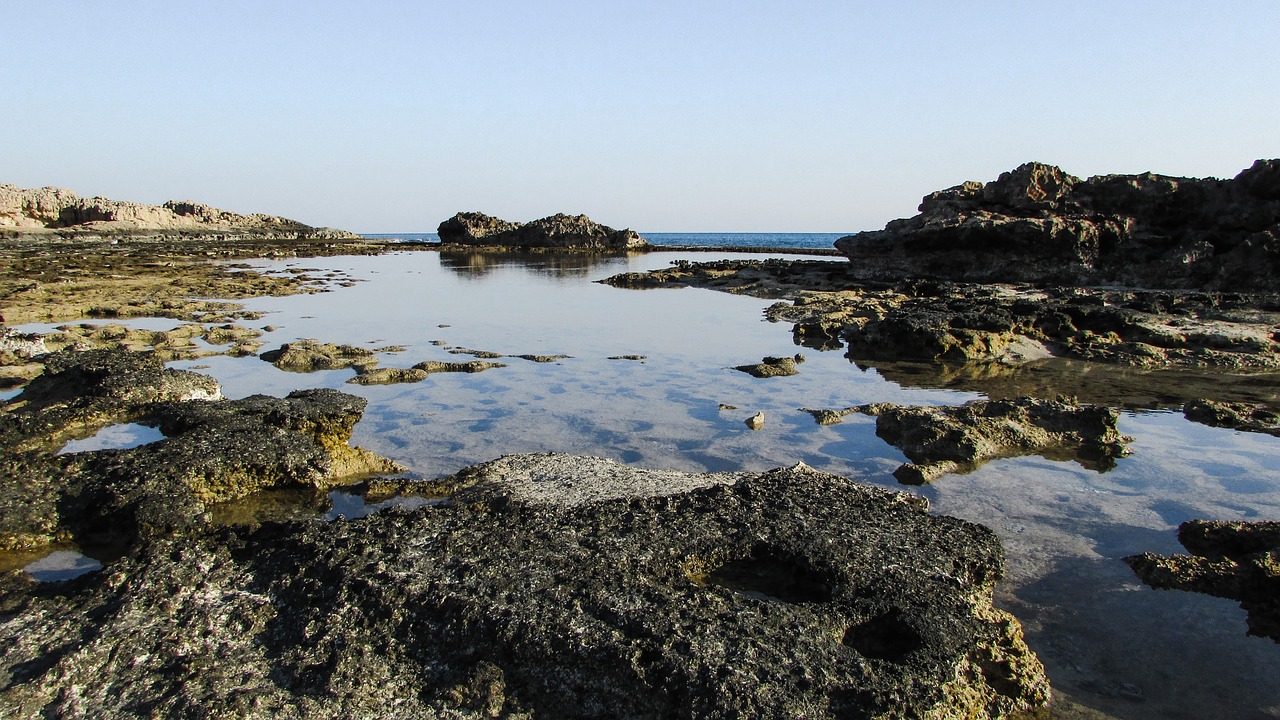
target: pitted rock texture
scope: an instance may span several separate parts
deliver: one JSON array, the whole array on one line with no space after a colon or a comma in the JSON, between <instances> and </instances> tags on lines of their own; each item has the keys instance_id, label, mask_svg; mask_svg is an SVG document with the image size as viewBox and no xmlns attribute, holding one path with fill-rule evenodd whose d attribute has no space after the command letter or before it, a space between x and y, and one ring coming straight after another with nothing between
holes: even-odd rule
<instances>
[{"instance_id":1,"label":"pitted rock texture","mask_svg":"<svg viewBox=\"0 0 1280 720\"><path fill-rule=\"evenodd\" d=\"M779 357L765 356L760 363L737 366L733 368L758 378L780 377L796 375L799 371L797 365L804 362L805 358L801 353L791 357Z\"/></svg>"},{"instance_id":2,"label":"pitted rock texture","mask_svg":"<svg viewBox=\"0 0 1280 720\"><path fill-rule=\"evenodd\" d=\"M1275 294L1002 285L983 285L922 279L899 279L889 282L859 280L850 263L774 260L698 262L677 261L671 267L644 273L624 273L601 281L617 287L644 288L696 286L765 298L786 298L765 310L768 320L792 323L795 343L824 351L846 347L851 360L920 360L1014 366L1054 356L1146 368L1170 367L1280 370L1280 297Z\"/></svg>"},{"instance_id":3,"label":"pitted rock texture","mask_svg":"<svg viewBox=\"0 0 1280 720\"><path fill-rule=\"evenodd\" d=\"M853 410L876 417L876 434L902 451L912 462L899 467L893 474L901 483L916 485L929 483L948 473L969 471L990 459L1032 454L1053 458L1074 459L1087 467L1104 470L1114 467L1115 458L1126 455L1129 438L1119 434L1116 425L1119 413L1111 408L1076 404L1065 400L1050 401L1024 397L1006 400L975 401L958 406L913 407L884 403L863 405L826 415L810 410L819 422Z\"/></svg>"},{"instance_id":4,"label":"pitted rock texture","mask_svg":"<svg viewBox=\"0 0 1280 720\"><path fill-rule=\"evenodd\" d=\"M48 356L46 374L34 379L0 417L0 547L34 547L65 539L85 544L129 545L141 540L194 531L208 522L208 505L274 487L325 488L354 482L370 475L403 471L397 464L347 443L367 401L332 390L297 391L282 399L258 395L234 401L220 400L220 389L214 379L191 372L166 369L154 356L123 351L63 352ZM67 439L88 436L107 425L133 421L158 427L167 439L133 448L54 455Z\"/></svg>"},{"instance_id":5,"label":"pitted rock texture","mask_svg":"<svg viewBox=\"0 0 1280 720\"><path fill-rule=\"evenodd\" d=\"M1210 426L1230 428L1245 431L1265 433L1280 436L1280 412L1267 406L1250 403L1218 401L1206 399L1198 399L1186 403L1183 408L1184 416L1189 420Z\"/></svg>"},{"instance_id":6,"label":"pitted rock texture","mask_svg":"<svg viewBox=\"0 0 1280 720\"><path fill-rule=\"evenodd\" d=\"M82 198L72 191L53 187L26 189L7 184L0 186L0 229L15 229L21 231L46 230L70 230L92 232L183 231L229 232L276 236L293 236L320 239L355 239L359 235L330 228L315 228L287 218L261 214L242 215L190 201L169 201L159 206L97 197Z\"/></svg>"},{"instance_id":7,"label":"pitted rock texture","mask_svg":"<svg viewBox=\"0 0 1280 720\"><path fill-rule=\"evenodd\" d=\"M923 277L971 282L1028 282L1076 285L1110 283L1152 288L1183 288L1276 292L1280 287L1280 160L1259 160L1230 180L1182 178L1152 174L1095 176L1084 181L1048 164L1027 163L988 183L968 182L924 197L916 217L889 222L884 230L860 233L837 240L836 247L850 259L851 272L865 279Z\"/></svg>"},{"instance_id":8,"label":"pitted rock texture","mask_svg":"<svg viewBox=\"0 0 1280 720\"><path fill-rule=\"evenodd\" d=\"M1178 539L1193 555L1162 556L1150 553L1125 557L1125 561L1144 582L1157 589L1173 589L1196 592L1240 601L1241 607L1247 611L1248 634L1268 637L1280 644L1280 521L1231 522L1192 520L1179 526Z\"/></svg>"},{"instance_id":9,"label":"pitted rock texture","mask_svg":"<svg viewBox=\"0 0 1280 720\"><path fill-rule=\"evenodd\" d=\"M645 248L649 244L635 232L628 229L618 230L596 223L584 215L557 214L526 223L510 222L475 212L462 212L438 225L437 233L442 243L456 244L542 248L576 248L598 250L624 250Z\"/></svg>"},{"instance_id":10,"label":"pitted rock texture","mask_svg":"<svg viewBox=\"0 0 1280 720\"><path fill-rule=\"evenodd\" d=\"M482 718L999 717L1047 703L1048 689L1040 663L1025 646L1016 619L990 606L990 591L1003 572L999 541L983 527L927 513L927 502L800 467L741 477L736 483L641 497L558 504L502 491L501 472L522 473L518 456L480 473L487 478L471 499L408 513L390 512L348 523L269 524L165 541L61 588L19 588L11 576L0 631L0 714L13 718L64 717ZM590 485L599 472L621 487L632 470L617 464L546 455L527 458L542 483Z\"/></svg>"}]
</instances>

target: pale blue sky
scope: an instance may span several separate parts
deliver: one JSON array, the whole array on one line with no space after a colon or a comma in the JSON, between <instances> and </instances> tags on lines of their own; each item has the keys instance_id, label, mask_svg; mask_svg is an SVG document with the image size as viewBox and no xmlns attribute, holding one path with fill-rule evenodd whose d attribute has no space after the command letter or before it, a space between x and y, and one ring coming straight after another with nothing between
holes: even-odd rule
<instances>
[{"instance_id":1,"label":"pale blue sky","mask_svg":"<svg viewBox=\"0 0 1280 720\"><path fill-rule=\"evenodd\" d=\"M1080 177L1117 171L1229 177L1261 157L1280 157L1280 4L1276 0L1004 2L586 2L327 2L135 2L2 0L0 89L8 102L0 128L0 183L65 186L81 194L151 202L187 198L242 212L267 212L363 232L428 231L456 211L471 209L522 221L562 211L641 231L858 231L913 213L922 195L969 179L989 180L1027 160L1049 161Z\"/></svg>"}]
</instances>

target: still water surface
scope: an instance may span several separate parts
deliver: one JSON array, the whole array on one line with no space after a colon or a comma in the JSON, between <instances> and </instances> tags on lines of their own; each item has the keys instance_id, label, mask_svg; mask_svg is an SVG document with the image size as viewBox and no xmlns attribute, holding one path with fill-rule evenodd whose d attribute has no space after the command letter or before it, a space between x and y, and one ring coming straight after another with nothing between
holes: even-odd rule
<instances>
[{"instance_id":1,"label":"still water surface","mask_svg":"<svg viewBox=\"0 0 1280 720\"><path fill-rule=\"evenodd\" d=\"M437 477L506 453L559 451L602 456L645 467L693 471L760 470L797 463L928 496L935 510L989 525L1003 538L1008 556L1007 580L997 589L997 602L1020 618L1062 701L1055 716L1082 716L1069 700L1119 718L1280 717L1280 644L1245 636L1244 614L1234 602L1189 593L1153 591L1139 583L1119 558L1144 551L1177 553L1176 524L1191 518L1280 519L1280 438L1197 426L1171 410L1125 411L1120 430L1134 437L1133 454L1105 473L1039 457L998 459L969 474L947 476L926 488L901 488L889 474L905 457L875 436L873 418L851 416L842 424L823 428L799 408L839 408L862 403L955 404L982 397L978 392L937 389L937 378L895 382L834 352L795 347L788 327L761 319L768 301L697 289L634 291L594 283L614 273L664 267L673 259L709 260L706 254L657 253L630 257L453 255L425 252L256 263L268 273L310 268L338 269L364 282L322 294L250 300L247 307L264 312L266 350L300 338L406 350L379 355L382 367L407 367L425 360L469 360L447 352L450 347L514 354L569 355L553 364L504 357L506 367L475 374L434 374L422 383L368 387L346 384L353 370L286 373L258 359L217 357L171 364L214 375L230 398L313 387L338 387L370 400L352 442L394 459L422 477ZM731 367L801 351L806 357L798 376L757 380ZM1060 392L1090 396L1078 377L1064 375ZM765 428L752 432L742 421L762 410Z\"/></svg>"}]
</instances>

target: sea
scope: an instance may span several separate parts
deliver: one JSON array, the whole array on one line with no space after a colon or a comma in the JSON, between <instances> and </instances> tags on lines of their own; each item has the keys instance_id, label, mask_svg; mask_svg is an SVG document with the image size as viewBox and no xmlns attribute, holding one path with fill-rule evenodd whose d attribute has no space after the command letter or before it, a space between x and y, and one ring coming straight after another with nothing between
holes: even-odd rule
<instances>
[{"instance_id":1,"label":"sea","mask_svg":"<svg viewBox=\"0 0 1280 720\"><path fill-rule=\"evenodd\" d=\"M852 233L768 233L746 232L654 233L640 232L641 236L656 246L761 248L798 251L821 250L831 250L836 240ZM440 242L437 233L364 233L365 238L420 243L431 243Z\"/></svg>"}]
</instances>

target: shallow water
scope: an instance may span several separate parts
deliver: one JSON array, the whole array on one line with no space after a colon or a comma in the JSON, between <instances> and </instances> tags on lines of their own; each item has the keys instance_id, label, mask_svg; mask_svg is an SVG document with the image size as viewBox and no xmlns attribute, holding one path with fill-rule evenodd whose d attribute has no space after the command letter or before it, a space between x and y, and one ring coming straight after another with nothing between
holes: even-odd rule
<instances>
[{"instance_id":1,"label":"shallow water","mask_svg":"<svg viewBox=\"0 0 1280 720\"><path fill-rule=\"evenodd\" d=\"M266 350L303 337L373 347L401 345L405 351L379 355L383 367L407 367L425 360L470 360L447 347L520 354L572 356L549 364L502 357L505 367L474 374L434 374L420 384L349 386L352 370L300 374L284 372L256 358L213 357L170 364L214 375L230 398L313 387L337 387L370 400L352 441L404 464L415 474L433 478L506 453L562 451L607 457L646 467L694 471L759 470L798 463L929 496L936 511L984 523L999 533L1007 548L1008 572L996 600L1021 618L1031 646L1045 662L1058 695L1119 718L1280 717L1280 644L1245 636L1244 613L1232 601L1144 587L1119 558L1144 551L1176 553L1176 524L1189 518L1280 519L1280 438L1193 425L1175 411L1125 411L1120 430L1134 437L1133 454L1107 473L1033 456L996 460L966 475L946 476L927 488L901 488L889 473L906 458L875 436L873 418L850 416L841 424L823 428L798 408L839 408L861 403L954 404L984 396L973 389L998 386L951 381L941 371L859 368L840 353L795 347L788 327L761 319L768 301L698 289L634 291L593 283L614 273L662 267L675 259L710 260L707 254L658 253L628 257L455 255L404 251L378 257L346 257L258 263L263 269L332 268L366 281L321 294L250 300L247 307L264 312ZM1111 379L1043 367L1034 378L1037 392L1060 392L1131 407L1144 406ZM798 376L758 380L731 368L769 356L799 353L806 355ZM1261 397L1275 397L1274 380L1235 380ZM329 514L365 511L351 500L329 498ZM767 418L763 429L752 431L742 421L761 410ZM1163 375L1156 384L1177 392L1178 375ZM1071 705L1061 701L1057 716L1071 716ZM610 359L642 354L643 360Z\"/></svg>"}]
</instances>

